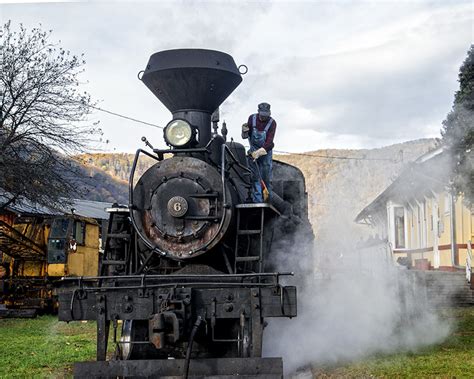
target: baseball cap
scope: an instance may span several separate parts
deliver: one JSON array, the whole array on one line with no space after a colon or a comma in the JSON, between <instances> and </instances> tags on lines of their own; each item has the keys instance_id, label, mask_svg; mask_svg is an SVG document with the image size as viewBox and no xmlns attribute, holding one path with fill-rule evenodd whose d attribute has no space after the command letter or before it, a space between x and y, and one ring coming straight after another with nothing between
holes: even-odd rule
<instances>
[{"instance_id":1,"label":"baseball cap","mask_svg":"<svg viewBox=\"0 0 474 379\"><path fill-rule=\"evenodd\" d=\"M270 106L270 104L266 103L260 103L258 106L258 114L265 117L265 116L268 117L271 115Z\"/></svg>"}]
</instances>

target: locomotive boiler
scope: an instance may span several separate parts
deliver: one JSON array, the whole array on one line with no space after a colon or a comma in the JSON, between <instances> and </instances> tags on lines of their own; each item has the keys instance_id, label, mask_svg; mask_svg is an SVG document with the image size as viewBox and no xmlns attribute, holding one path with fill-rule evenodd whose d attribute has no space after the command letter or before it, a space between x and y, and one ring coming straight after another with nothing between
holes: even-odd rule
<instances>
[{"instance_id":1,"label":"locomotive boiler","mask_svg":"<svg viewBox=\"0 0 474 379\"><path fill-rule=\"evenodd\" d=\"M164 129L164 138L169 149L155 149L143 138L150 150L137 149L129 180L130 197L128 206L115 206L110 209L109 227L98 277L64 278L59 289L59 320L97 320L97 361L75 364L76 377L139 377L204 376L223 377L234 376L280 378L283 372L281 358L262 358L263 331L268 317L296 317L296 287L282 284L282 277L291 276L292 272L279 272L274 258L276 254L296 254L290 248L297 238L311 238L304 179L298 168L274 161L273 195L270 203L251 203L251 175L244 145L227 140L224 125L219 135L218 108L242 81L242 75L231 56L222 52L198 49L180 49L158 52L151 56L145 70L138 77L172 113L172 119ZM155 163L140 177L135 174L138 160L146 156ZM112 358L107 353L111 333L114 351Z\"/></svg>"}]
</instances>

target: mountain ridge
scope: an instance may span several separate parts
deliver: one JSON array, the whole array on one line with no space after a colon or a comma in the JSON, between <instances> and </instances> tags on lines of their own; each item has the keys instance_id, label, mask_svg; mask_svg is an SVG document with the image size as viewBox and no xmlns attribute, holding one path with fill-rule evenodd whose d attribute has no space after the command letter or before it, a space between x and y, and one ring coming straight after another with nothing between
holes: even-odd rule
<instances>
[{"instance_id":1,"label":"mountain ridge","mask_svg":"<svg viewBox=\"0 0 474 379\"><path fill-rule=\"evenodd\" d=\"M340 224L344 224L347 231L358 229L353 221L358 212L371 202L402 172L406 165L437 146L438 140L429 138L409 141L372 149L321 149L303 153L281 154L274 153L274 159L297 166L305 176L309 202L309 215L317 237L333 227L333 217ZM111 180L107 189L101 188L97 193L90 191L93 197L85 196L91 200L111 201L111 197L116 193L118 202L127 202L127 183L135 154L121 153L96 153L79 155L74 158L99 181L98 185L107 186L107 183L100 183L100 180ZM136 177L140 177L155 161L146 157L138 162ZM101 194L106 195L103 200Z\"/></svg>"}]
</instances>

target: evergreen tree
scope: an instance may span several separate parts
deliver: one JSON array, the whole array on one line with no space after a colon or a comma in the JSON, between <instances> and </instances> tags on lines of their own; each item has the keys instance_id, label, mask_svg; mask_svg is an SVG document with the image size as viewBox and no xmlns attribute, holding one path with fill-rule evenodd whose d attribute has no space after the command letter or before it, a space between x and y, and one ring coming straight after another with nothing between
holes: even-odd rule
<instances>
[{"instance_id":1,"label":"evergreen tree","mask_svg":"<svg viewBox=\"0 0 474 379\"><path fill-rule=\"evenodd\" d=\"M460 88L455 94L455 98L453 108L443 123L443 142L453 157L453 188L456 193L462 193L468 202L474 205L474 153L473 149L474 145L474 45L471 45L468 55L460 68L459 77Z\"/></svg>"}]
</instances>

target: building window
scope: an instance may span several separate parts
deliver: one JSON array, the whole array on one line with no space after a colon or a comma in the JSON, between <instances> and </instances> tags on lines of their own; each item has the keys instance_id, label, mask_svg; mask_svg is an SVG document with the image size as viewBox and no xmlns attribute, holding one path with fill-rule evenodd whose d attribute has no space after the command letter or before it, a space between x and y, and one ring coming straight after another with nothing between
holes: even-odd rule
<instances>
[{"instance_id":1,"label":"building window","mask_svg":"<svg viewBox=\"0 0 474 379\"><path fill-rule=\"evenodd\" d=\"M74 228L73 237L76 241L78 245L80 245L84 246L85 242L85 222L83 221L77 221L77 219L74 223Z\"/></svg>"},{"instance_id":2,"label":"building window","mask_svg":"<svg viewBox=\"0 0 474 379\"><path fill-rule=\"evenodd\" d=\"M402 207L394 207L394 216L395 238L395 248L404 248L406 247L405 242L405 229L404 208Z\"/></svg>"},{"instance_id":3,"label":"building window","mask_svg":"<svg viewBox=\"0 0 474 379\"><path fill-rule=\"evenodd\" d=\"M451 198L449 193L445 193L444 202L444 211L445 215L449 215L450 214L451 206Z\"/></svg>"}]
</instances>

